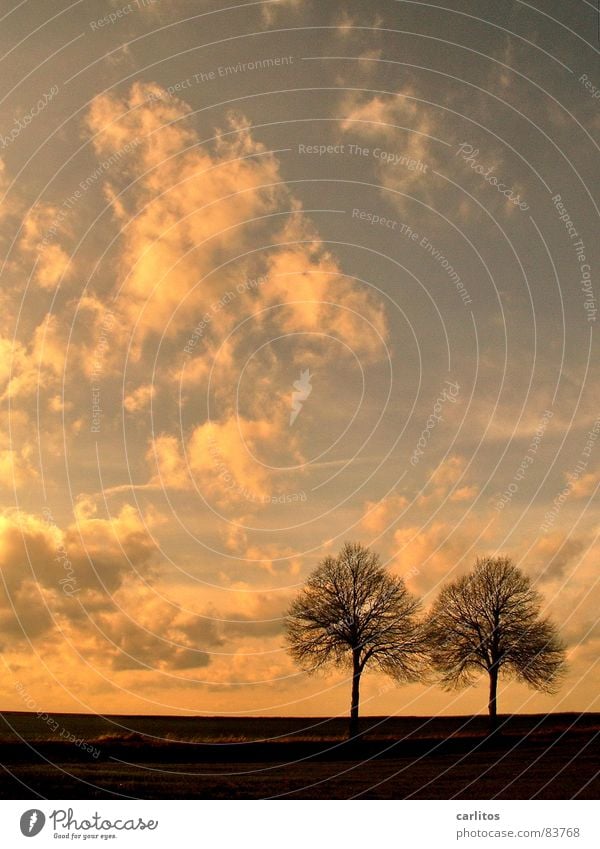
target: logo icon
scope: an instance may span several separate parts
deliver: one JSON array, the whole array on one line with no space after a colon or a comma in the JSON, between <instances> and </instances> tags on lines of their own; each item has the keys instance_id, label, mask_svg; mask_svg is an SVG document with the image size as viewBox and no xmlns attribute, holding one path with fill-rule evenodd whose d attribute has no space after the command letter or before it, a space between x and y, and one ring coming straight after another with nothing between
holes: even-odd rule
<instances>
[{"instance_id":1,"label":"logo icon","mask_svg":"<svg viewBox=\"0 0 600 849\"><path fill-rule=\"evenodd\" d=\"M20 820L20 825L21 831L24 836L31 837L38 835L45 825L45 815L40 809L30 809L23 813Z\"/></svg>"},{"instance_id":2,"label":"logo icon","mask_svg":"<svg viewBox=\"0 0 600 849\"><path fill-rule=\"evenodd\" d=\"M290 426L293 425L302 408L303 401L304 403L312 392L311 377L309 369L301 371L300 379L293 383L294 391L292 394L292 409L290 415Z\"/></svg>"}]
</instances>

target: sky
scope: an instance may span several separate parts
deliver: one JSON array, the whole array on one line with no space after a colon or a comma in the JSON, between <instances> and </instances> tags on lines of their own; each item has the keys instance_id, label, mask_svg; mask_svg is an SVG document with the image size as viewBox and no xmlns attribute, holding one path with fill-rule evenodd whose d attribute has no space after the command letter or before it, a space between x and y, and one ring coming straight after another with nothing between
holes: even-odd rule
<instances>
[{"instance_id":1,"label":"sky","mask_svg":"<svg viewBox=\"0 0 600 849\"><path fill-rule=\"evenodd\" d=\"M479 556L508 555L530 577L567 645L569 670L557 695L543 695L506 680L499 687L501 712L597 711L600 418L598 399L597 165L600 95L596 12L590 2L464 0L347 2L286 0L229 4L189 0L12 2L0 1L0 374L0 648L2 709L165 714L338 715L348 710L349 680L344 670L308 675L294 666L286 651L283 624L287 607L317 563L352 539L372 548L428 609L443 583L470 570ZM432 685L402 685L367 671L362 690L363 714L459 714L485 710L486 684L449 694Z\"/></svg>"}]
</instances>

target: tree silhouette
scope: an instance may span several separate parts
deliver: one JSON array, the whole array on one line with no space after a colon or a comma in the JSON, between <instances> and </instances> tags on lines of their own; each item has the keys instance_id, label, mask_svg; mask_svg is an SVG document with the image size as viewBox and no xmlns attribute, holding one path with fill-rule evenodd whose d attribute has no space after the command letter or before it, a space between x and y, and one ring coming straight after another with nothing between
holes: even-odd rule
<instances>
[{"instance_id":1,"label":"tree silhouette","mask_svg":"<svg viewBox=\"0 0 600 849\"><path fill-rule=\"evenodd\" d=\"M358 729L360 676L367 664L403 682L418 680L426 662L426 652L422 628L418 620L420 602L408 592L402 579L391 575L381 566L378 555L359 544L346 543L337 557L325 557L311 575L287 613L287 635L291 656L303 668L311 673L326 665L352 668L352 689L349 736L356 736Z\"/></svg>"},{"instance_id":2,"label":"tree silhouette","mask_svg":"<svg viewBox=\"0 0 600 849\"><path fill-rule=\"evenodd\" d=\"M526 576L508 558L480 558L471 574L461 577L443 587L433 607L427 631L431 663L448 689L472 685L480 673L486 671L489 677L489 717L492 730L497 726L497 689L499 673L508 674L536 689L552 693L564 669L564 649L554 625L547 619L540 616L541 599Z\"/></svg>"}]
</instances>

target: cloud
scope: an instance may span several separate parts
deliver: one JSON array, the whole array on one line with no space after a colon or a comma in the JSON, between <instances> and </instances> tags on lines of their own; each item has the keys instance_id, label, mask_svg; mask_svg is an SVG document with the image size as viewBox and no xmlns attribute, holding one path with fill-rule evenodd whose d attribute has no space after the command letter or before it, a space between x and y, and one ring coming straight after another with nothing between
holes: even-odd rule
<instances>
[{"instance_id":1,"label":"cloud","mask_svg":"<svg viewBox=\"0 0 600 849\"><path fill-rule=\"evenodd\" d=\"M42 636L46 638L53 627L53 621L48 606L43 589L33 581L25 580L8 594L5 587L0 586L0 650L6 652L14 650L18 647L23 648L26 641L34 641Z\"/></svg>"},{"instance_id":2,"label":"cloud","mask_svg":"<svg viewBox=\"0 0 600 849\"><path fill-rule=\"evenodd\" d=\"M267 267L268 282L260 291L263 308L281 305L276 311L271 310L268 314L282 333L319 333L324 335L320 341L312 340L323 351L333 345L337 355L345 358L351 355L340 346L325 337L350 341L354 353L371 362L384 359L386 355L385 343L388 336L388 328L384 305L375 292L348 279L341 273L337 259L325 249L313 225L303 216L290 218L281 235L282 248L271 255Z\"/></svg>"},{"instance_id":3,"label":"cloud","mask_svg":"<svg viewBox=\"0 0 600 849\"><path fill-rule=\"evenodd\" d=\"M276 485L272 471L255 455L258 450L271 456L284 450L291 460L302 461L295 446L296 440L289 433L282 421L272 417L250 420L237 416L218 422L207 422L194 429L187 446L187 454L190 468L200 489L208 492L229 503L233 501L261 501L272 494Z\"/></svg>"},{"instance_id":4,"label":"cloud","mask_svg":"<svg viewBox=\"0 0 600 849\"><path fill-rule=\"evenodd\" d=\"M175 437L164 433L152 440L145 457L152 470L156 467L156 473L151 477L150 485L179 490L185 490L191 488L191 479L185 463L179 440Z\"/></svg>"},{"instance_id":5,"label":"cloud","mask_svg":"<svg viewBox=\"0 0 600 849\"><path fill-rule=\"evenodd\" d=\"M213 140L201 145L189 119L190 107L154 84L134 84L126 96L102 95L93 101L86 121L98 157L136 141L135 152L120 162L119 173L106 176L106 189L117 224L122 227L118 264L120 277L118 307L124 334L136 327L132 355L137 358L149 333L180 337L182 349L191 336L195 355L186 372L202 381L207 370L196 362L207 349L212 356L232 328L250 313L264 329L280 325L287 332L320 330L346 339L352 337L357 350L382 356L381 341L387 334L382 304L373 293L342 276L336 260L324 247L317 232L281 178L277 158L254 137L245 118L230 112L225 128L216 131ZM220 352L221 369L235 363L237 339ZM260 286L245 285L244 280L251 276L265 278ZM128 181L134 181L117 201L117 193ZM228 260L232 257L241 257L229 268ZM282 302L279 312L271 309ZM193 339L194 327L201 327Z\"/></svg>"},{"instance_id":6,"label":"cloud","mask_svg":"<svg viewBox=\"0 0 600 849\"><path fill-rule=\"evenodd\" d=\"M251 569L258 573L266 574L281 579L282 575L287 579L297 578L302 573L302 558L290 544L255 542L250 541L248 534L242 528L229 526L224 533L225 543L228 550L239 555L244 558L244 573L247 575ZM231 582L235 587L239 582L235 580Z\"/></svg>"},{"instance_id":7,"label":"cloud","mask_svg":"<svg viewBox=\"0 0 600 849\"><path fill-rule=\"evenodd\" d=\"M64 535L64 544L72 564L78 585L85 589L113 592L122 584L126 575L137 574L144 576L152 575L152 566L157 553L156 545L150 533L150 527L154 520L149 516L143 517L135 507L126 503L117 514L107 519L100 518L90 512L78 514L76 523L67 528Z\"/></svg>"},{"instance_id":8,"label":"cloud","mask_svg":"<svg viewBox=\"0 0 600 849\"><path fill-rule=\"evenodd\" d=\"M368 36L371 46L375 43L379 44L381 40L381 33L377 31L384 27L384 19L379 13L373 12L370 18L370 10L361 9L361 15L351 14L347 8L333 9L333 22L335 26L337 36L342 39L347 40L353 37L361 46L365 40L365 30L370 29ZM372 47L368 52L375 52L376 48Z\"/></svg>"},{"instance_id":9,"label":"cloud","mask_svg":"<svg viewBox=\"0 0 600 849\"><path fill-rule=\"evenodd\" d=\"M157 471L149 483L153 485L182 490L197 488L204 495L216 498L221 506L243 503L262 503L265 497L271 495L275 485L272 471L254 455L259 443L261 452L276 452L280 450L283 438L283 429L281 423L267 418L251 420L233 416L222 421L209 421L194 428L185 444L185 455L180 441L172 435L164 434L152 440L147 455L148 463Z\"/></svg>"},{"instance_id":10,"label":"cloud","mask_svg":"<svg viewBox=\"0 0 600 849\"><path fill-rule=\"evenodd\" d=\"M465 98L449 90L445 93L443 111L432 103L430 92L423 92L417 82L408 82L395 93L369 95L353 92L344 95L337 109L342 135L357 137L371 143L371 156L384 198L404 214L410 213L414 223L423 211L410 200L414 197L422 203L456 219L464 220L480 214L469 195L479 200L493 214L520 215L516 200L500 192L502 187L523 201L526 183L520 175L521 163L513 163L502 142L476 125L466 124L458 117L465 112ZM473 92L480 108L485 114L490 105ZM405 158L397 162L393 155L401 155ZM446 181L434 172L447 176Z\"/></svg>"},{"instance_id":11,"label":"cloud","mask_svg":"<svg viewBox=\"0 0 600 849\"><path fill-rule=\"evenodd\" d=\"M30 445L19 446L19 449L4 447L0 447L0 485L10 488L14 486L19 487L37 478L37 473L31 462L32 446ZM6 438L3 433L0 437L0 446Z\"/></svg>"},{"instance_id":12,"label":"cloud","mask_svg":"<svg viewBox=\"0 0 600 849\"><path fill-rule=\"evenodd\" d=\"M359 23L358 19L350 14L347 9L344 8L338 13L336 23L336 28L339 35L343 37L349 36L352 32L353 27Z\"/></svg>"},{"instance_id":13,"label":"cloud","mask_svg":"<svg viewBox=\"0 0 600 849\"><path fill-rule=\"evenodd\" d=\"M422 494L418 500L419 505L432 504L442 504L447 499L452 502L472 501L480 491L478 485L471 483L465 483L463 480L468 462L464 456L456 454L444 458L436 468L432 471ZM457 485L463 481L462 487Z\"/></svg>"},{"instance_id":14,"label":"cloud","mask_svg":"<svg viewBox=\"0 0 600 849\"><path fill-rule=\"evenodd\" d=\"M50 520L23 513L6 513L0 516L0 566L3 580L0 595L0 640L15 650L25 639L34 641L41 637L73 642L90 661L101 665L108 662L117 671L150 669L164 672L204 668L211 662L210 650L223 646L225 640L259 639L277 634L281 631L282 599L254 593L249 594L239 587L232 593L236 601L231 609L219 614L207 604L207 592L191 587L185 593L185 607L168 602L162 593L152 588L159 573L154 567L156 547L141 516L132 506L126 505L111 519L96 518L92 503L82 499L78 506L77 521L63 530Z\"/></svg>"},{"instance_id":15,"label":"cloud","mask_svg":"<svg viewBox=\"0 0 600 849\"><path fill-rule=\"evenodd\" d=\"M234 587L230 601L231 608L222 615L222 627L224 635L229 639L256 639L260 640L265 637L274 637L283 634L285 613L291 601L291 594L244 592L239 588L237 592Z\"/></svg>"},{"instance_id":16,"label":"cloud","mask_svg":"<svg viewBox=\"0 0 600 849\"><path fill-rule=\"evenodd\" d=\"M437 593L442 583L471 568L477 556L482 556L488 553L487 548L491 547L492 537L491 532L482 527L481 517L470 516L457 523L449 520L438 520L425 524L408 526L397 529L393 536L393 568L400 574L405 575L409 584L422 593Z\"/></svg>"},{"instance_id":17,"label":"cloud","mask_svg":"<svg viewBox=\"0 0 600 849\"><path fill-rule=\"evenodd\" d=\"M28 347L17 341L0 338L0 399L5 400L9 397L13 400L18 397L31 395L38 390L47 391L56 387L56 380L63 374L67 353L67 348L58 316L48 314L34 330L32 339Z\"/></svg>"},{"instance_id":18,"label":"cloud","mask_svg":"<svg viewBox=\"0 0 600 849\"><path fill-rule=\"evenodd\" d=\"M559 531L555 531L539 539L532 550L528 558L536 564L536 570L541 574L541 578L546 581L562 578L569 572L576 567L584 552L589 545L589 541L582 537Z\"/></svg>"},{"instance_id":19,"label":"cloud","mask_svg":"<svg viewBox=\"0 0 600 849\"><path fill-rule=\"evenodd\" d=\"M295 12L304 9L310 5L306 0L270 0L270 2L263 4L261 11L263 22L268 26L272 25L278 18L287 11Z\"/></svg>"},{"instance_id":20,"label":"cloud","mask_svg":"<svg viewBox=\"0 0 600 849\"><path fill-rule=\"evenodd\" d=\"M201 315L226 292L227 275L210 276L228 253L238 254L252 248L262 225L254 221L275 210L286 197L285 191L274 186L279 181L277 162L263 145L253 140L243 119L230 113L225 131L216 134L212 142L201 145L189 122L189 106L156 85L136 83L122 99L112 95L99 96L92 102L86 122L98 157L136 142L135 151L121 162L118 175L111 171L106 184L115 218L122 228L119 268L121 279L119 307L124 317L136 325L136 340L141 345L148 333L173 334L192 330L190 316ZM130 180L135 181L118 201L115 193ZM227 310L219 318L227 319Z\"/></svg>"},{"instance_id":21,"label":"cloud","mask_svg":"<svg viewBox=\"0 0 600 849\"><path fill-rule=\"evenodd\" d=\"M6 586L10 589L16 588L26 580L36 580L45 586L56 585L58 578L62 576L54 561L59 538L58 531L33 515L10 511L0 515L0 562L2 566L2 575Z\"/></svg>"},{"instance_id":22,"label":"cloud","mask_svg":"<svg viewBox=\"0 0 600 849\"><path fill-rule=\"evenodd\" d=\"M50 519L23 512L7 511L0 515L0 564L3 594L0 604L5 629L11 628L16 634L22 626L29 637L42 633L37 625L30 633L25 627L31 620L31 609L39 610L47 605L46 613L38 620L50 629L50 609L60 616L77 620L82 615L78 600L97 609L113 607L112 595L134 574L149 580L153 574L156 547L143 518L131 505L125 505L116 516L106 519L94 517L89 504L84 508L81 501L77 521L62 529Z\"/></svg>"},{"instance_id":23,"label":"cloud","mask_svg":"<svg viewBox=\"0 0 600 849\"><path fill-rule=\"evenodd\" d=\"M253 665L260 655L254 642L281 636L283 625L283 614L290 596L252 592L247 585L239 584L227 593L227 607L219 609L214 602L210 590L192 585L182 589L181 601L167 601L163 593L172 594L168 586L141 587L127 582L117 594L118 608L102 611L96 618L99 633L95 636L96 650L108 657L113 668L118 671L139 670L173 673L183 670L193 671L211 666L210 678L222 681L236 681L236 673L231 659L235 654L244 655L243 644L248 645Z\"/></svg>"},{"instance_id":24,"label":"cloud","mask_svg":"<svg viewBox=\"0 0 600 849\"><path fill-rule=\"evenodd\" d=\"M409 505L409 499L404 495L396 493L378 501L367 501L364 507L364 515L361 521L361 525L368 531L374 534L378 534L384 531L391 524L400 519L401 515Z\"/></svg>"},{"instance_id":25,"label":"cloud","mask_svg":"<svg viewBox=\"0 0 600 849\"><path fill-rule=\"evenodd\" d=\"M591 472L581 476L578 480L573 480L570 492L575 498L589 498L596 489L598 485L598 473Z\"/></svg>"},{"instance_id":26,"label":"cloud","mask_svg":"<svg viewBox=\"0 0 600 849\"><path fill-rule=\"evenodd\" d=\"M138 387L123 398L123 405L126 411L130 413L135 413L148 407L155 394L155 386L149 384L145 384Z\"/></svg>"},{"instance_id":27,"label":"cloud","mask_svg":"<svg viewBox=\"0 0 600 849\"><path fill-rule=\"evenodd\" d=\"M474 484L472 485L466 485L457 489L451 494L450 499L452 501L458 502L467 501L473 501L479 492L479 487Z\"/></svg>"},{"instance_id":28,"label":"cloud","mask_svg":"<svg viewBox=\"0 0 600 849\"><path fill-rule=\"evenodd\" d=\"M33 425L29 415L25 411L17 409L12 409L9 416L8 410L0 412L0 485L12 490L37 481L38 473L35 467L36 451L35 440L32 439Z\"/></svg>"},{"instance_id":29,"label":"cloud","mask_svg":"<svg viewBox=\"0 0 600 849\"><path fill-rule=\"evenodd\" d=\"M429 480L431 484L443 491L457 483L461 478L464 472L466 465L466 461L465 457L458 455L451 455L443 460L432 473Z\"/></svg>"},{"instance_id":30,"label":"cloud","mask_svg":"<svg viewBox=\"0 0 600 849\"><path fill-rule=\"evenodd\" d=\"M23 221L20 243L21 250L35 262L35 272L33 279L40 288L53 291L59 283L71 281L76 276L77 266L74 260L61 244L53 240L64 234L72 235L62 223L61 210L51 204L41 203L29 210Z\"/></svg>"},{"instance_id":31,"label":"cloud","mask_svg":"<svg viewBox=\"0 0 600 849\"><path fill-rule=\"evenodd\" d=\"M146 457L151 476L139 489L197 490L222 508L252 510L267 498L287 490L292 476L278 468L303 465L302 435L312 422L309 410L293 433L289 429L290 392L299 368L329 367L331 361L376 363L387 357L388 322L379 293L343 275L338 259L326 248L317 229L281 177L277 158L256 139L244 117L232 113L211 141L200 144L190 116L190 107L155 84L134 84L124 96L101 95L92 102L85 124L98 158L135 143L135 149L105 176L105 188L120 235L115 260L119 292L102 357L87 349L84 367L89 375L93 361L98 360L102 377L119 376L125 351L133 375L142 369L144 346L159 339L164 352L151 387L143 377L122 401L128 413L141 410L163 389L169 392L181 380L183 417L188 418L182 436L165 427L149 439ZM80 307L91 341L101 336L103 294L87 295ZM197 412L199 392L211 398L211 422ZM262 343L274 338L281 339L281 353Z\"/></svg>"},{"instance_id":32,"label":"cloud","mask_svg":"<svg viewBox=\"0 0 600 849\"><path fill-rule=\"evenodd\" d=\"M341 131L346 135L352 135L378 145L380 150L386 153L399 154L407 158L399 163L379 156L375 159L377 175L382 187L391 189L396 192L416 193L428 203L432 200L432 175L428 172L439 164L439 145L436 140L441 130L430 106L421 101L415 86L408 85L393 95L364 96L353 92L345 96L340 105ZM384 192L388 200L403 210L407 208L405 200L400 195ZM426 168L419 168L413 163L422 163Z\"/></svg>"},{"instance_id":33,"label":"cloud","mask_svg":"<svg viewBox=\"0 0 600 849\"><path fill-rule=\"evenodd\" d=\"M112 666L116 671L133 670L172 671L207 667L211 661L210 654L205 648L220 645L212 620L206 618L187 615L165 604L163 600L144 592L140 593L137 589L135 603L129 604L121 598L119 611L104 612L97 620L101 636L97 639L101 650L107 652Z\"/></svg>"}]
</instances>

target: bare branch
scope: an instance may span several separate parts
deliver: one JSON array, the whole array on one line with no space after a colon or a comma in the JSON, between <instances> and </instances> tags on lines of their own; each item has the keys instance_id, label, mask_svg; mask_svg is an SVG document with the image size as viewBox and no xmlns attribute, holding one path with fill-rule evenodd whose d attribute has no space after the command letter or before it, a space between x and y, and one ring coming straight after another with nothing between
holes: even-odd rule
<instances>
[{"instance_id":1,"label":"bare branch","mask_svg":"<svg viewBox=\"0 0 600 849\"><path fill-rule=\"evenodd\" d=\"M430 660L443 685L449 688L458 688L472 684L482 671L495 674L501 670L536 689L549 692L556 688L565 667L564 648L552 623L540 617L541 599L526 577L508 558L479 559L473 572L452 582L443 588L433 608L427 633L430 649Z\"/></svg>"},{"instance_id":2,"label":"bare branch","mask_svg":"<svg viewBox=\"0 0 600 849\"><path fill-rule=\"evenodd\" d=\"M307 671L313 671L326 664L351 667L356 662L361 672L368 663L400 681L415 681L421 677L427 655L422 627L419 621L420 602L407 591L402 579L391 575L381 566L378 556L359 544L347 542L336 559L328 557L321 562L289 609L287 619L287 639L293 659Z\"/></svg>"}]
</instances>

